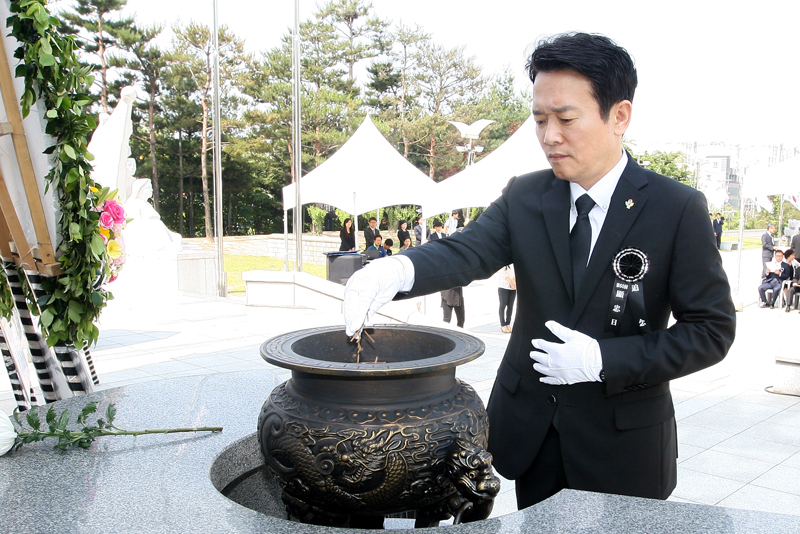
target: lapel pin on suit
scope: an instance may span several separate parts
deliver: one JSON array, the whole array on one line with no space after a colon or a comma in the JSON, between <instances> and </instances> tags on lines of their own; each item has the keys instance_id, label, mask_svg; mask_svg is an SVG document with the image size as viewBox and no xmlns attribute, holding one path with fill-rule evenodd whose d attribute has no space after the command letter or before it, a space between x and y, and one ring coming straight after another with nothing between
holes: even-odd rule
<instances>
[{"instance_id":1,"label":"lapel pin on suit","mask_svg":"<svg viewBox=\"0 0 800 534\"><path fill-rule=\"evenodd\" d=\"M625 203L625 207L629 210L634 206L634 202L632 199L628 199Z\"/></svg>"}]
</instances>

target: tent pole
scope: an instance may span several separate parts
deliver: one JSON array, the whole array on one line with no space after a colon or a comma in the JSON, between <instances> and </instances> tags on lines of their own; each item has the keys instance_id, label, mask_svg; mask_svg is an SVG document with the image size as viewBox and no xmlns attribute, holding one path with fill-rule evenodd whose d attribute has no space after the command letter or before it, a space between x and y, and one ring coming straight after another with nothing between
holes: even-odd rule
<instances>
[{"instance_id":1,"label":"tent pole","mask_svg":"<svg viewBox=\"0 0 800 534\"><path fill-rule=\"evenodd\" d=\"M295 179L296 194L294 213L294 233L296 237L296 253L295 268L296 272L302 272L302 244L303 224L300 180L302 173L301 115L301 87L300 56L301 50L300 43L299 0L295 0L295 9L294 26L292 40L292 82L292 108L293 152Z\"/></svg>"},{"instance_id":2,"label":"tent pole","mask_svg":"<svg viewBox=\"0 0 800 534\"><path fill-rule=\"evenodd\" d=\"M785 194L781 193L779 199L780 204L779 213L779 218L778 231L777 231L779 238L779 242L782 243L783 241L783 214L784 210L783 205L784 199L784 195Z\"/></svg>"},{"instance_id":3,"label":"tent pole","mask_svg":"<svg viewBox=\"0 0 800 534\"><path fill-rule=\"evenodd\" d=\"M356 208L356 191L353 194L353 212L352 210L353 220L354 237L355 243L355 251L357 252L359 248L358 231L357 221Z\"/></svg>"}]
</instances>

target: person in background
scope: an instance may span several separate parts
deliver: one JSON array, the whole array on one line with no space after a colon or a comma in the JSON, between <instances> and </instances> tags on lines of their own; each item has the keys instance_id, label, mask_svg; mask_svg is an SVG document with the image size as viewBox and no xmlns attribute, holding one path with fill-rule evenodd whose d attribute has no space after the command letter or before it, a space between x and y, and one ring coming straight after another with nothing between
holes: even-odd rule
<instances>
[{"instance_id":1,"label":"person in background","mask_svg":"<svg viewBox=\"0 0 800 534\"><path fill-rule=\"evenodd\" d=\"M453 211L451 217L447 221L445 227L445 232L447 236L453 235L457 231L458 227L459 219L459 214L457 211Z\"/></svg>"},{"instance_id":2,"label":"person in background","mask_svg":"<svg viewBox=\"0 0 800 534\"><path fill-rule=\"evenodd\" d=\"M340 245L339 251L355 251L355 234L352 219L350 218L346 218L340 233L341 244Z\"/></svg>"},{"instance_id":3,"label":"person in background","mask_svg":"<svg viewBox=\"0 0 800 534\"><path fill-rule=\"evenodd\" d=\"M775 303L778 299L783 280L788 279L788 272L786 276L783 273L783 252L779 249L775 251L775 262L766 262L776 264L772 270L769 266L765 266L765 270L766 276L762 283L758 288L760 299L760 308L764 308L769 307L774 309ZM772 293L771 299L767 299L766 292L771 289Z\"/></svg>"},{"instance_id":4,"label":"person in background","mask_svg":"<svg viewBox=\"0 0 800 534\"><path fill-rule=\"evenodd\" d=\"M500 269L499 274L499 286L498 290L500 307L499 308L500 323L502 332L507 333L511 333L512 329L510 325L516 296L516 281L513 264L510 264Z\"/></svg>"},{"instance_id":5,"label":"person in background","mask_svg":"<svg viewBox=\"0 0 800 534\"><path fill-rule=\"evenodd\" d=\"M365 246L365 250L372 246L377 236L381 236L380 232L377 227L377 220L374 216L369 219L369 226L364 230Z\"/></svg>"},{"instance_id":6,"label":"person in background","mask_svg":"<svg viewBox=\"0 0 800 534\"><path fill-rule=\"evenodd\" d=\"M383 248L385 252L385 256L390 256L394 253L392 251L393 241L391 238L387 238L385 242L383 244Z\"/></svg>"},{"instance_id":7,"label":"person in background","mask_svg":"<svg viewBox=\"0 0 800 534\"><path fill-rule=\"evenodd\" d=\"M766 232L761 236L762 246L762 279L765 279L767 275L766 263L773 261L773 256L775 255L774 242L773 236L776 231L776 225L773 223L769 223Z\"/></svg>"},{"instance_id":8,"label":"person in background","mask_svg":"<svg viewBox=\"0 0 800 534\"><path fill-rule=\"evenodd\" d=\"M336 219L336 215L333 209L329 209L325 215L324 224L325 231L333 231L333 227L335 219Z\"/></svg>"},{"instance_id":9,"label":"person in background","mask_svg":"<svg viewBox=\"0 0 800 534\"><path fill-rule=\"evenodd\" d=\"M797 233L792 236L790 244L791 248L795 251L796 251L800 250L800 229Z\"/></svg>"},{"instance_id":10,"label":"person in background","mask_svg":"<svg viewBox=\"0 0 800 534\"><path fill-rule=\"evenodd\" d=\"M434 232L430 236L430 242L442 239L447 236L443 231L443 227L441 221L435 220L433 224L434 228Z\"/></svg>"},{"instance_id":11,"label":"person in background","mask_svg":"<svg viewBox=\"0 0 800 534\"><path fill-rule=\"evenodd\" d=\"M443 310L443 322L450 324L453 311L455 310L458 328L463 328L465 323L465 312L463 292L463 287L458 287L440 291L441 301L441 306Z\"/></svg>"},{"instance_id":12,"label":"person in background","mask_svg":"<svg viewBox=\"0 0 800 534\"><path fill-rule=\"evenodd\" d=\"M421 215L416 218L416 225L414 226L414 230L416 241L416 245L418 246L422 244L422 233L423 229L422 224L423 217ZM431 231L429 227L425 226L426 238L425 240L427 243L430 239Z\"/></svg>"},{"instance_id":13,"label":"person in background","mask_svg":"<svg viewBox=\"0 0 800 534\"><path fill-rule=\"evenodd\" d=\"M378 253L378 258L382 258L387 256L386 250L382 244L382 236L378 235L374 238L373 245L367 248L366 250L376 250Z\"/></svg>"},{"instance_id":14,"label":"person in background","mask_svg":"<svg viewBox=\"0 0 800 534\"><path fill-rule=\"evenodd\" d=\"M792 274L788 280L785 311L788 313L791 308L795 293L800 289L800 263L797 263L795 249L788 249L786 252L786 263L791 264Z\"/></svg>"},{"instance_id":15,"label":"person in background","mask_svg":"<svg viewBox=\"0 0 800 534\"><path fill-rule=\"evenodd\" d=\"M403 242L403 244L400 249L400 253L401 252L405 251L413 247L410 236L409 238L408 236Z\"/></svg>"},{"instance_id":16,"label":"person in background","mask_svg":"<svg viewBox=\"0 0 800 534\"><path fill-rule=\"evenodd\" d=\"M407 228L408 224L406 220L401 220L398 225L398 230L397 234L398 242L402 245L406 238L410 238L410 233Z\"/></svg>"},{"instance_id":17,"label":"person in background","mask_svg":"<svg viewBox=\"0 0 800 534\"><path fill-rule=\"evenodd\" d=\"M716 244L718 251L721 247L721 239L723 230L724 220L720 213L716 213L716 217L712 220L712 225L716 241Z\"/></svg>"}]
</instances>

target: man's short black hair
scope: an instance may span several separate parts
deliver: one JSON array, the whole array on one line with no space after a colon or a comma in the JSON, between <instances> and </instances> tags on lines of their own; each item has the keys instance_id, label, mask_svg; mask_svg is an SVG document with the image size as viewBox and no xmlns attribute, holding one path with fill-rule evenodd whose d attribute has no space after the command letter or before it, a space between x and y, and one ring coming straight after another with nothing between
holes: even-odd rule
<instances>
[{"instance_id":1,"label":"man's short black hair","mask_svg":"<svg viewBox=\"0 0 800 534\"><path fill-rule=\"evenodd\" d=\"M624 100L632 101L638 81L636 70L632 59L626 50L607 37L598 34L576 33L564 33L541 39L525 66L532 83L538 73L571 70L588 78L591 83L593 95L599 106L601 117L608 122L611 108L617 103Z\"/></svg>"},{"instance_id":2,"label":"man's short black hair","mask_svg":"<svg viewBox=\"0 0 800 534\"><path fill-rule=\"evenodd\" d=\"M435 227L441 227L443 226L440 220L434 220L433 225Z\"/></svg>"},{"instance_id":3,"label":"man's short black hair","mask_svg":"<svg viewBox=\"0 0 800 534\"><path fill-rule=\"evenodd\" d=\"M377 219L374 217L370 217L369 220L369 222L376 221L377 223Z\"/></svg>"},{"instance_id":4,"label":"man's short black hair","mask_svg":"<svg viewBox=\"0 0 800 534\"><path fill-rule=\"evenodd\" d=\"M791 256L796 253L795 252L794 249L789 248L784 251L784 257L787 258Z\"/></svg>"},{"instance_id":5,"label":"man's short black hair","mask_svg":"<svg viewBox=\"0 0 800 534\"><path fill-rule=\"evenodd\" d=\"M392 247L394 244L393 240L391 238L387 238L385 242L385 245Z\"/></svg>"}]
</instances>

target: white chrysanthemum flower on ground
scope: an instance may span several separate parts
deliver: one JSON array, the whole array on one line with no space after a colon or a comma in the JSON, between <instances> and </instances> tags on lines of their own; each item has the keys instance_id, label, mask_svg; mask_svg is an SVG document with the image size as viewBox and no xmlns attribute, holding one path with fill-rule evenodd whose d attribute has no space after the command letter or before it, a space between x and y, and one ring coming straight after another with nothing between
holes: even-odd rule
<instances>
[{"instance_id":1,"label":"white chrysanthemum flower on ground","mask_svg":"<svg viewBox=\"0 0 800 534\"><path fill-rule=\"evenodd\" d=\"M0 456L4 455L14 446L17 435L13 424L7 414L0 409Z\"/></svg>"}]
</instances>

